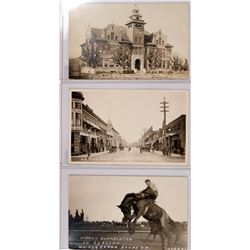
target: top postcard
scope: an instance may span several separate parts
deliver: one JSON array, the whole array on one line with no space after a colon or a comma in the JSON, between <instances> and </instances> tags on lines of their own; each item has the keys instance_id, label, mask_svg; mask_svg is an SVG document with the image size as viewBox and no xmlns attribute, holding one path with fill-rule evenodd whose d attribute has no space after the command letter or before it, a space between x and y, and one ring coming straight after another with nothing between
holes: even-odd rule
<instances>
[{"instance_id":1,"label":"top postcard","mask_svg":"<svg viewBox=\"0 0 250 250\"><path fill-rule=\"evenodd\" d=\"M68 9L68 38L63 38L68 44L67 50L68 55L64 60L67 65L64 69L67 71L66 76L70 79L107 80L189 80L189 69L190 65L189 52L189 2L171 2L155 3L151 2L145 3L141 2L137 4L131 3L85 3Z\"/></svg>"}]
</instances>

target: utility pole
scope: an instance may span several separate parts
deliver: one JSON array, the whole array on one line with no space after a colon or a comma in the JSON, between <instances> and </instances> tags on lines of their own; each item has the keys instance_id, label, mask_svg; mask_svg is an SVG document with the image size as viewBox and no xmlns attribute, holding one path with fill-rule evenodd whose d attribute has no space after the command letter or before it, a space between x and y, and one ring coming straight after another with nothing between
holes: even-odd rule
<instances>
[{"instance_id":1,"label":"utility pole","mask_svg":"<svg viewBox=\"0 0 250 250\"><path fill-rule=\"evenodd\" d=\"M163 147L162 151L164 155L167 153L166 148L167 145L166 140L166 113L169 112L169 102L166 102L165 98L164 96L163 100L164 101L159 103L164 106L160 106L161 110L160 112L163 112L164 116L162 127L163 131Z\"/></svg>"}]
</instances>

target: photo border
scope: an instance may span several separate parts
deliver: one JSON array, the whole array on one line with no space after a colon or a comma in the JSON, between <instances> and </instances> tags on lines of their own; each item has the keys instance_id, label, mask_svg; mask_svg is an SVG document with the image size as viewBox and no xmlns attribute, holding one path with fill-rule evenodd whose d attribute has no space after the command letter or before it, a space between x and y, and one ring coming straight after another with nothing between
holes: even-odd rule
<instances>
[{"instance_id":1,"label":"photo border","mask_svg":"<svg viewBox=\"0 0 250 250\"><path fill-rule=\"evenodd\" d=\"M187 168L190 164L190 98L190 90L188 85L178 85L178 87L174 84L165 86L164 84L160 84L156 87L152 88L150 84L147 84L139 87L134 84L132 88L129 84L118 85L96 84L88 83L90 84L68 84L64 84L61 89L62 93L62 100L64 100L64 103L61 109L61 126L63 133L61 133L61 152L60 160L63 165L67 164L79 167L91 167L89 166L96 167L94 166L103 167L108 166L116 168L123 167L133 168L137 167L156 168L161 168L163 167L168 168L175 165L175 168ZM71 122L71 92L74 90L80 90L91 89L116 90L134 90L138 91L143 90L153 90L176 91L180 91L187 92L187 101L186 128L186 147L185 162L181 163L177 163L173 162L170 163L166 162L114 162L116 161L108 162L96 161L76 162L71 160ZM64 132L67 131L67 134Z\"/></svg>"},{"instance_id":2,"label":"photo border","mask_svg":"<svg viewBox=\"0 0 250 250\"><path fill-rule=\"evenodd\" d=\"M69 198L69 189L68 180L69 176L75 175L86 176L118 176L116 177L123 176L132 177L139 176L144 177L142 176L155 177L187 177L187 212L188 232L188 236L187 249L190 249L191 243L191 178L189 169L184 170L180 171L175 169L162 169L157 171L157 172L152 169L144 169L146 170L139 169L135 170L127 169L120 170L122 169L94 169L96 170L88 169L61 169L61 183L60 206L60 249L69 249L68 244L69 239L68 235L69 229L68 220ZM61 184L64 183L64 185Z\"/></svg>"},{"instance_id":3,"label":"photo border","mask_svg":"<svg viewBox=\"0 0 250 250\"><path fill-rule=\"evenodd\" d=\"M60 0L60 6L61 20L60 29L61 33L60 40L61 61L60 68L60 79L63 81L81 82L102 83L114 82L119 83L128 82L128 81L141 83L145 82L152 83L163 82L165 83L174 82L177 84L185 82L191 83L191 20L191 0L159 0L155 1L151 0L115 0L80 0ZM136 3L141 4L146 3L150 4L150 3L154 4L167 3L188 3L188 33L189 35L188 40L189 70L188 79L157 79L159 80L143 79L120 80L114 79L105 80L75 79L70 79L69 76L69 14L72 3L78 6L86 3L87 4L130 4L128 3L134 4Z\"/></svg>"}]
</instances>

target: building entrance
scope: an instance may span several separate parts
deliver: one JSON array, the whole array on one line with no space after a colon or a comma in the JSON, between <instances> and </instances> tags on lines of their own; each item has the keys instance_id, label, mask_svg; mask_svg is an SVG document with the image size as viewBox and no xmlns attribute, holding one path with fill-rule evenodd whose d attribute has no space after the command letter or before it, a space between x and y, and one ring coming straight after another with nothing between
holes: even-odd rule
<instances>
[{"instance_id":1,"label":"building entrance","mask_svg":"<svg viewBox=\"0 0 250 250\"><path fill-rule=\"evenodd\" d=\"M140 59L136 59L135 62L135 69L140 70L141 68L141 64Z\"/></svg>"}]
</instances>

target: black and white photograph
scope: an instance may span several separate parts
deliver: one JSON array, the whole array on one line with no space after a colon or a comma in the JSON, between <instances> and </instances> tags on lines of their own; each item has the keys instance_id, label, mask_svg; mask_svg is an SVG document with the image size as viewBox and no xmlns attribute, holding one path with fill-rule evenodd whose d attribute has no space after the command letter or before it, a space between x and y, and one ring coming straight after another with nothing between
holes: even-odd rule
<instances>
[{"instance_id":1,"label":"black and white photograph","mask_svg":"<svg viewBox=\"0 0 250 250\"><path fill-rule=\"evenodd\" d=\"M85 3L74 7L69 10L68 59L69 79L110 80L108 79L121 80L189 80L189 70L190 66L189 53L189 2L141 3L136 4L132 3Z\"/></svg>"},{"instance_id":2,"label":"black and white photograph","mask_svg":"<svg viewBox=\"0 0 250 250\"><path fill-rule=\"evenodd\" d=\"M69 249L136 249L159 250L188 250L188 177L184 176L153 176L149 177L145 176L101 176L71 175L68 180L69 182L69 202L68 207Z\"/></svg>"},{"instance_id":3,"label":"black and white photograph","mask_svg":"<svg viewBox=\"0 0 250 250\"><path fill-rule=\"evenodd\" d=\"M70 162L78 164L92 164L96 163L101 164L152 165L186 165L188 157L188 133L187 135L189 120L189 92L184 90L153 90L121 89L71 89L70 94L71 99L70 104L71 129L70 134Z\"/></svg>"}]
</instances>

